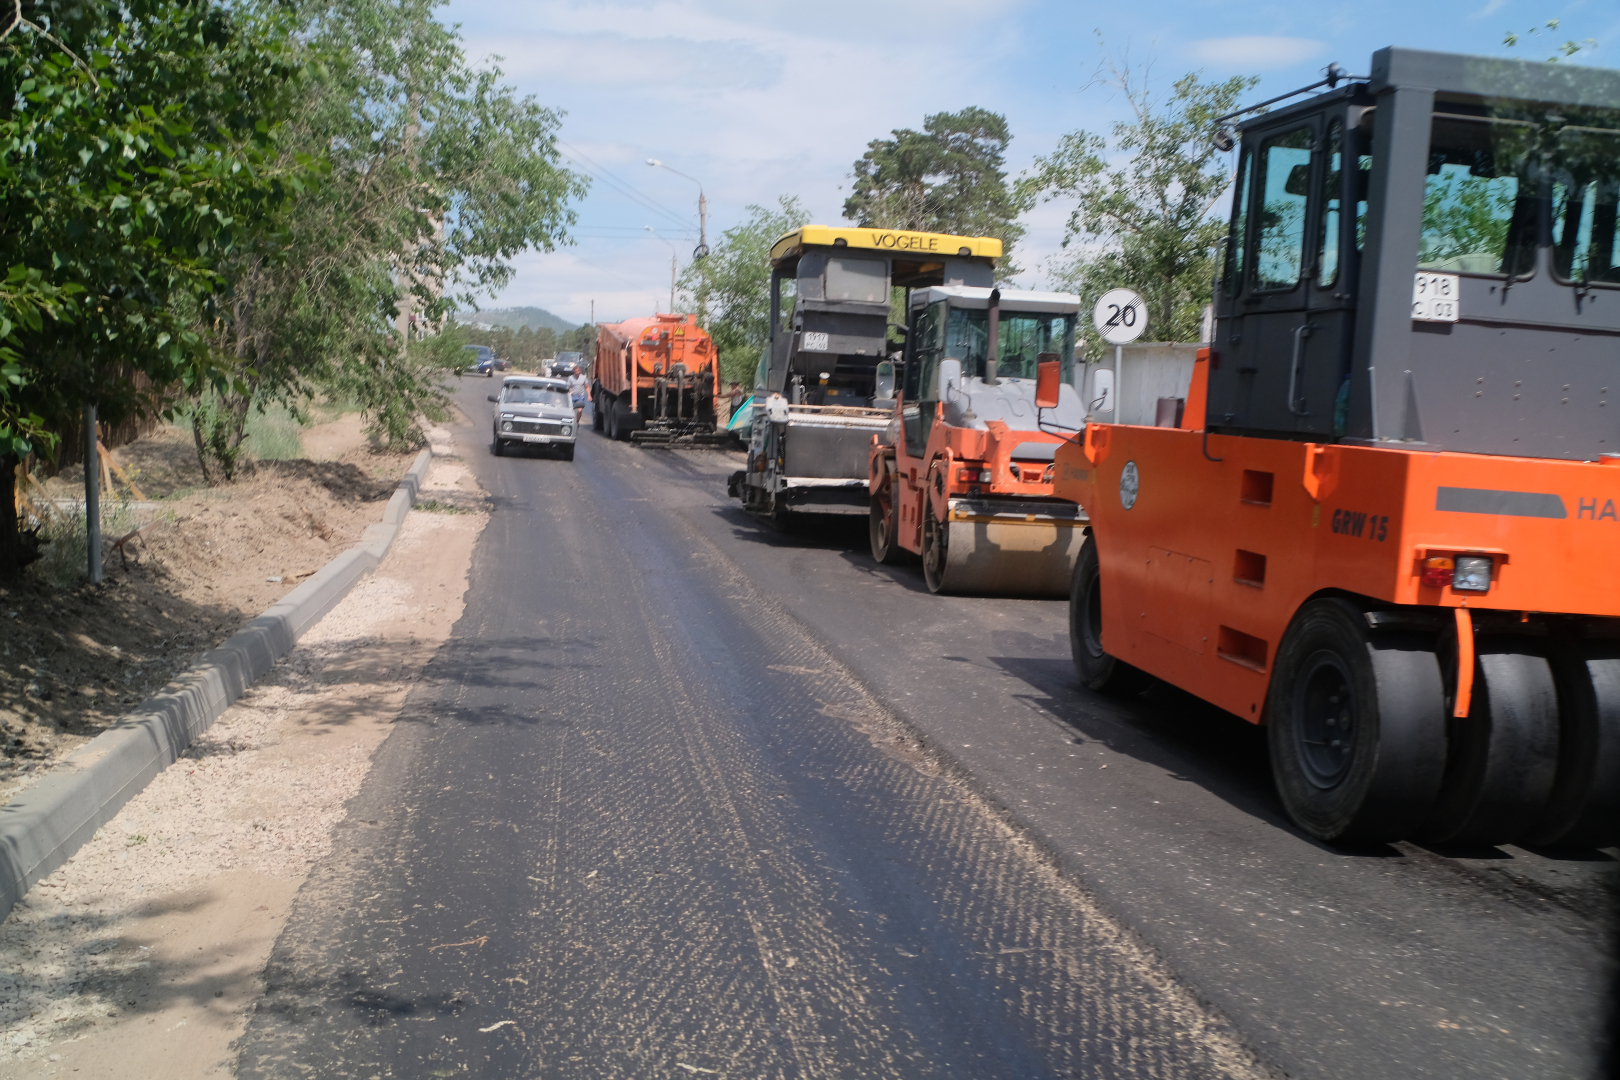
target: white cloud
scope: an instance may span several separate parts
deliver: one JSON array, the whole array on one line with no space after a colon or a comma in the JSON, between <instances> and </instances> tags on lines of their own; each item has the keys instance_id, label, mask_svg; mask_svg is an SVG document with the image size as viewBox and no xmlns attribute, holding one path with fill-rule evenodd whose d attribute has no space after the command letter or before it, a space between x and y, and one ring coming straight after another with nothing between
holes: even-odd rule
<instances>
[{"instance_id":1,"label":"white cloud","mask_svg":"<svg viewBox=\"0 0 1620 1080\"><path fill-rule=\"evenodd\" d=\"M1318 55L1326 48L1324 42L1307 38L1256 35L1205 39L1193 42L1189 47L1190 53L1199 60L1224 67L1258 70L1288 67Z\"/></svg>"}]
</instances>

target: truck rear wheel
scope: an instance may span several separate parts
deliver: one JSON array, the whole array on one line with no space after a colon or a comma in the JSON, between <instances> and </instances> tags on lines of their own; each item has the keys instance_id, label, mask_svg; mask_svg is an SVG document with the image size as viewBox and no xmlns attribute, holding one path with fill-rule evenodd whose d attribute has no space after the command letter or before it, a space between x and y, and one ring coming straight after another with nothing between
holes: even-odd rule
<instances>
[{"instance_id":1,"label":"truck rear wheel","mask_svg":"<svg viewBox=\"0 0 1620 1080\"><path fill-rule=\"evenodd\" d=\"M1439 792L1446 761L1445 696L1438 658L1423 640L1396 636L1371 637L1361 611L1337 599L1320 599L1303 606L1286 634L1276 656L1267 705L1268 741L1275 783L1287 813L1302 829L1323 840L1388 841L1410 836L1429 814Z\"/></svg>"},{"instance_id":2,"label":"truck rear wheel","mask_svg":"<svg viewBox=\"0 0 1620 1080\"><path fill-rule=\"evenodd\" d=\"M1089 534L1082 544L1071 585L1069 611L1069 627L1073 662L1081 682L1091 690L1112 695L1139 694L1151 681L1144 672L1106 653L1101 644L1102 619L1100 597L1099 563L1095 541Z\"/></svg>"},{"instance_id":3,"label":"truck rear wheel","mask_svg":"<svg viewBox=\"0 0 1620 1080\"><path fill-rule=\"evenodd\" d=\"M593 398L592 405L592 425L594 430L600 432L604 431L604 411L602 405L603 395L599 393Z\"/></svg>"},{"instance_id":4,"label":"truck rear wheel","mask_svg":"<svg viewBox=\"0 0 1620 1080\"><path fill-rule=\"evenodd\" d=\"M1552 799L1541 823L1525 838L1528 843L1570 848L1605 847L1620 841L1620 642L1604 641L1567 643L1555 648L1551 660L1559 691L1560 723L1559 769Z\"/></svg>"}]
</instances>

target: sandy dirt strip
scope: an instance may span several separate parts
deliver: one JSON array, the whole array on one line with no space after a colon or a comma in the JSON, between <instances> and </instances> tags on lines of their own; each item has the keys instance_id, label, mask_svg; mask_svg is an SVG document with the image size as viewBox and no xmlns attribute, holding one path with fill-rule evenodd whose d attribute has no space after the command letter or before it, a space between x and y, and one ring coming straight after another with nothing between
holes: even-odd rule
<instances>
[{"instance_id":1,"label":"sandy dirt strip","mask_svg":"<svg viewBox=\"0 0 1620 1080\"><path fill-rule=\"evenodd\" d=\"M312 865L329 851L331 834L420 674L460 617L474 542L487 520L486 497L456 453L448 430L433 430L434 465L385 563L308 633L296 649L63 867L38 884L0 927L0 1077L169 1078L229 1075L248 1010L262 992L260 975L295 895Z\"/></svg>"}]
</instances>

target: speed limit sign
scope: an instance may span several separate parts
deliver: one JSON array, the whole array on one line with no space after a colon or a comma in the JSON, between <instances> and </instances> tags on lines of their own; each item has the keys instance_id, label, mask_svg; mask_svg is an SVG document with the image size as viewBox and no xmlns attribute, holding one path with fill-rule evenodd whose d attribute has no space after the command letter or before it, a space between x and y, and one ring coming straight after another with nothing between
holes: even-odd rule
<instances>
[{"instance_id":1,"label":"speed limit sign","mask_svg":"<svg viewBox=\"0 0 1620 1080\"><path fill-rule=\"evenodd\" d=\"M1117 288L1107 291L1098 299L1094 308L1094 324L1100 336L1109 344L1121 345L1133 342L1146 330L1147 316L1144 299L1131 289Z\"/></svg>"}]
</instances>

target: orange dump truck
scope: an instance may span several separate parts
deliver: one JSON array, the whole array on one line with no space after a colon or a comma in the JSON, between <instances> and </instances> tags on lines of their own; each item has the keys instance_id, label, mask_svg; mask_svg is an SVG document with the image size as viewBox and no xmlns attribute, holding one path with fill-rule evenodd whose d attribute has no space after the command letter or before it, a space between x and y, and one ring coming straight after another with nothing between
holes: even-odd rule
<instances>
[{"instance_id":1,"label":"orange dump truck","mask_svg":"<svg viewBox=\"0 0 1620 1080\"><path fill-rule=\"evenodd\" d=\"M720 392L718 356L712 340L691 315L660 314L649 317L599 325L592 375L593 426L611 438L658 445L684 441L706 441L720 438L715 435L716 403Z\"/></svg>"},{"instance_id":2,"label":"orange dump truck","mask_svg":"<svg viewBox=\"0 0 1620 1080\"><path fill-rule=\"evenodd\" d=\"M1056 454L1057 494L1082 504L1090 517L1070 595L1071 646L1080 680L1101 692L1133 691L1153 675L1266 728L1276 787L1292 820L1317 838L1598 847L1620 840L1620 255L1614 215L1620 179L1620 73L1386 48L1374 56L1372 74L1245 122L1213 337L1196 362L1177 428L1091 422Z\"/></svg>"}]
</instances>

